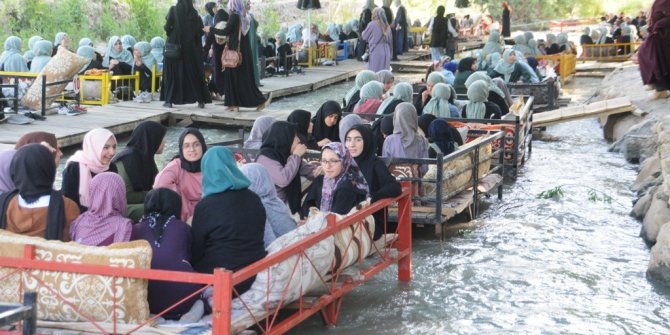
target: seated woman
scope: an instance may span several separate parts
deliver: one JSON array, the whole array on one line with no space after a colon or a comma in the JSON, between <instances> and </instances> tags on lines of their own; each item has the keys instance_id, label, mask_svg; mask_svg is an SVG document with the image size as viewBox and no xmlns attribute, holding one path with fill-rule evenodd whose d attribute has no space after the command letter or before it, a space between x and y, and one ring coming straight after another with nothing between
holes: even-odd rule
<instances>
[{"instance_id":1,"label":"seated woman","mask_svg":"<svg viewBox=\"0 0 670 335\"><path fill-rule=\"evenodd\" d=\"M13 158L17 150L12 149L0 151L0 194L14 190L15 186L11 178L11 170L10 170L12 158Z\"/></svg>"},{"instance_id":2,"label":"seated woman","mask_svg":"<svg viewBox=\"0 0 670 335\"><path fill-rule=\"evenodd\" d=\"M224 147L216 146L206 152L202 159L203 199L196 205L192 225L192 265L195 270L202 273L212 273L217 268L224 268L230 271L236 271L265 257L267 253L264 248L264 243L263 239L266 219L266 213L260 198L249 189L250 182L238 168L234 157L230 150ZM241 295L250 288L255 278L254 276L235 286L236 293Z\"/></svg>"},{"instance_id":3,"label":"seated woman","mask_svg":"<svg viewBox=\"0 0 670 335\"><path fill-rule=\"evenodd\" d=\"M365 124L360 124L352 127L346 134L345 141L345 145L350 155L354 158L368 185L372 202L385 198L392 198L400 195L401 191L400 183L391 175L386 165L380 158L375 155L375 142L371 127ZM385 216L385 210L381 210L373 214L375 221L375 230L373 236L374 241L379 239L385 231L384 220Z\"/></svg>"},{"instance_id":4,"label":"seated woman","mask_svg":"<svg viewBox=\"0 0 670 335\"><path fill-rule=\"evenodd\" d=\"M121 39L117 36L112 36L109 40L107 51L103 59L102 65L109 69L110 73L117 75L124 75L131 74L132 66L134 57L132 53L123 47Z\"/></svg>"},{"instance_id":5,"label":"seated woman","mask_svg":"<svg viewBox=\"0 0 670 335\"><path fill-rule=\"evenodd\" d=\"M85 58L90 59L90 63L83 68L79 73L83 73L91 69L106 69L101 62L95 59L95 48L88 46L82 46L78 48L77 53L80 56Z\"/></svg>"},{"instance_id":6,"label":"seated woman","mask_svg":"<svg viewBox=\"0 0 670 335\"><path fill-rule=\"evenodd\" d=\"M428 158L428 143L426 139L417 133L418 125L418 118L416 110L412 104L408 103L401 103L396 108L393 119L393 126L394 132L386 138L383 145L382 156L387 157L412 158ZM427 166L422 166L421 173L427 172Z\"/></svg>"},{"instance_id":7,"label":"seated woman","mask_svg":"<svg viewBox=\"0 0 670 335\"><path fill-rule=\"evenodd\" d=\"M454 82L456 77L455 75L458 69L458 65L459 63L455 61L450 61L444 63L440 72L444 77L445 79L445 83L452 85L453 85Z\"/></svg>"},{"instance_id":8,"label":"seated woman","mask_svg":"<svg viewBox=\"0 0 670 335\"><path fill-rule=\"evenodd\" d=\"M558 45L556 36L552 33L548 33L546 36L548 48L547 46L546 50L546 54L548 55L557 54L561 52L560 49L559 45Z\"/></svg>"},{"instance_id":9,"label":"seated woman","mask_svg":"<svg viewBox=\"0 0 670 335\"><path fill-rule=\"evenodd\" d=\"M285 35L283 32L279 32L275 35L276 43L276 55L278 59L276 68L278 73L286 73L290 72L293 66L293 51L291 45L287 43Z\"/></svg>"},{"instance_id":10,"label":"seated woman","mask_svg":"<svg viewBox=\"0 0 670 335\"><path fill-rule=\"evenodd\" d=\"M434 115L430 114L422 114L422 115L418 117L418 128L417 130L420 135L426 138L430 143L429 135L428 137L429 131L429 127L432 122L438 118Z\"/></svg>"},{"instance_id":11,"label":"seated woman","mask_svg":"<svg viewBox=\"0 0 670 335\"><path fill-rule=\"evenodd\" d=\"M161 37L155 37L151 39L150 44L152 48L151 50L151 54L153 55L156 62L162 64L163 62L163 55L165 43L165 40Z\"/></svg>"},{"instance_id":12,"label":"seated woman","mask_svg":"<svg viewBox=\"0 0 670 335\"><path fill-rule=\"evenodd\" d=\"M583 29L583 33L580 37L580 45L590 45L594 44L594 41L591 36L591 30L588 26Z\"/></svg>"},{"instance_id":13,"label":"seated woman","mask_svg":"<svg viewBox=\"0 0 670 335\"><path fill-rule=\"evenodd\" d=\"M494 53L498 53L503 52L504 48L500 43L501 39L500 37L500 33L496 31L493 31L489 36L487 41L484 46L482 50L483 54L487 56L488 55Z\"/></svg>"},{"instance_id":14,"label":"seated woman","mask_svg":"<svg viewBox=\"0 0 670 335\"><path fill-rule=\"evenodd\" d=\"M297 135L300 141L300 143L305 145L308 147L312 147L316 145L313 141L311 134L313 129L313 125L311 122L312 117L310 112L302 109L297 109L290 113L286 121L296 125L297 129Z\"/></svg>"},{"instance_id":15,"label":"seated woman","mask_svg":"<svg viewBox=\"0 0 670 335\"><path fill-rule=\"evenodd\" d=\"M41 144L28 144L19 148L12 159L10 168L12 181L17 189L0 195L0 228L15 233L30 236L44 237L49 240L60 240L66 242L70 240L70 224L80 214L77 204L52 188L56 175L56 166L52 152Z\"/></svg>"},{"instance_id":16,"label":"seated woman","mask_svg":"<svg viewBox=\"0 0 670 335\"><path fill-rule=\"evenodd\" d=\"M88 210L82 214L72 222L70 233L71 240L84 245L99 246L107 246L113 243L126 242L130 240L133 222L126 215L126 209L127 205L125 196L126 192L123 180L118 174L111 172L104 172L95 176L90 183L90 200Z\"/></svg>"},{"instance_id":17,"label":"seated woman","mask_svg":"<svg viewBox=\"0 0 670 335\"><path fill-rule=\"evenodd\" d=\"M134 46L137 42L135 38L131 35L125 35L121 37L122 45L122 47L127 50L132 54L134 50Z\"/></svg>"},{"instance_id":18,"label":"seated woman","mask_svg":"<svg viewBox=\"0 0 670 335\"><path fill-rule=\"evenodd\" d=\"M435 158L439 152L444 156L448 155L454 152L459 146L463 144L463 140L459 132L445 120L441 119L435 119L429 126L428 134L430 141L429 158Z\"/></svg>"},{"instance_id":19,"label":"seated woman","mask_svg":"<svg viewBox=\"0 0 670 335\"><path fill-rule=\"evenodd\" d=\"M544 55L544 54L540 48L539 50L538 43L535 39L532 39L528 41L528 46L530 50L529 56L539 56Z\"/></svg>"},{"instance_id":20,"label":"seated woman","mask_svg":"<svg viewBox=\"0 0 670 335\"><path fill-rule=\"evenodd\" d=\"M80 40L78 46L80 48L85 46L90 47L95 49L95 47L91 39L86 37L81 39ZM102 64L103 58L101 54L96 51L94 51L94 59L101 64Z\"/></svg>"},{"instance_id":21,"label":"seated woman","mask_svg":"<svg viewBox=\"0 0 670 335\"><path fill-rule=\"evenodd\" d=\"M393 91L393 95L386 98L382 103L377 110L376 114L386 115L393 113L397 105L403 102L412 102L413 94L413 89L410 83L405 82L401 82L394 86Z\"/></svg>"},{"instance_id":22,"label":"seated woman","mask_svg":"<svg viewBox=\"0 0 670 335\"><path fill-rule=\"evenodd\" d=\"M29 144L40 144L44 146L49 150L52 155L55 165L58 166L63 155L63 154L58 145L57 139L55 134L46 132L37 131L27 133L20 137L16 143L14 149L18 149Z\"/></svg>"},{"instance_id":23,"label":"seated woman","mask_svg":"<svg viewBox=\"0 0 670 335\"><path fill-rule=\"evenodd\" d=\"M482 80L486 82L488 86L488 96L487 100L491 102L496 104L500 109L502 115L506 115L509 111L509 106L505 98L505 92L497 85L493 81L484 71L477 71L471 75L465 83L466 88L469 88L471 84L478 80Z\"/></svg>"},{"instance_id":24,"label":"seated woman","mask_svg":"<svg viewBox=\"0 0 670 335\"><path fill-rule=\"evenodd\" d=\"M0 57L0 70L10 72L28 72L29 70L26 62L21 53L22 47L22 41L19 37L15 36L10 36L5 40L4 45L4 51Z\"/></svg>"},{"instance_id":25,"label":"seated woman","mask_svg":"<svg viewBox=\"0 0 670 335\"><path fill-rule=\"evenodd\" d=\"M143 206L144 200L147 192L151 190L158 171L154 158L155 154L161 154L164 147L164 137L166 133L166 128L154 121L144 121L135 128L132 133L125 149L118 154L112 161L119 175L123 178L126 189L126 199L128 203L128 217L135 222L141 217L144 211Z\"/></svg>"},{"instance_id":26,"label":"seated woman","mask_svg":"<svg viewBox=\"0 0 670 335\"><path fill-rule=\"evenodd\" d=\"M328 23L327 26L325 34L323 35L323 39L328 42L339 42L340 36L340 31L339 26L335 23Z\"/></svg>"},{"instance_id":27,"label":"seated woman","mask_svg":"<svg viewBox=\"0 0 670 335\"><path fill-rule=\"evenodd\" d=\"M246 149L260 149L263 142L263 138L270 128L272 124L276 121L274 117L270 116L261 116L255 120L251 130L248 138L245 142L243 147Z\"/></svg>"},{"instance_id":28,"label":"seated woman","mask_svg":"<svg viewBox=\"0 0 670 335\"><path fill-rule=\"evenodd\" d=\"M283 121L277 121L271 127L263 142L260 153L255 161L266 168L272 179L273 183L277 190L278 197L283 201L287 203L292 214L298 212L300 208L301 191L301 176L305 176L309 179L314 179L314 166L304 161L302 157L306 151L306 146L299 143L296 126L291 123Z\"/></svg>"},{"instance_id":29,"label":"seated woman","mask_svg":"<svg viewBox=\"0 0 670 335\"><path fill-rule=\"evenodd\" d=\"M358 34L352 30L352 26L351 23L345 23L342 28L342 31L339 36L340 42L344 42L345 40L354 39L358 39Z\"/></svg>"},{"instance_id":30,"label":"seated woman","mask_svg":"<svg viewBox=\"0 0 670 335\"><path fill-rule=\"evenodd\" d=\"M191 222L192 215L197 202L201 200L202 188L201 159L207 150L207 146L204 137L198 129L192 128L186 128L181 134L179 138L179 155L164 167L163 171L159 172L154 181L153 188L167 188L179 194L182 206L180 219L185 222Z\"/></svg>"},{"instance_id":31,"label":"seated woman","mask_svg":"<svg viewBox=\"0 0 670 335\"><path fill-rule=\"evenodd\" d=\"M60 32L56 34L54 41L52 52L52 56L56 55L60 46L62 46L67 49L70 49L71 39L67 33L63 32Z\"/></svg>"},{"instance_id":32,"label":"seated woman","mask_svg":"<svg viewBox=\"0 0 670 335\"><path fill-rule=\"evenodd\" d=\"M343 109L344 112L349 113L353 112L353 109L360 99L360 90L363 86L369 82L377 79L376 75L374 72L367 70L363 70L356 75L355 82L354 86L349 90L345 96L343 106L345 106Z\"/></svg>"},{"instance_id":33,"label":"seated woman","mask_svg":"<svg viewBox=\"0 0 670 335\"><path fill-rule=\"evenodd\" d=\"M384 98L388 97L388 93L391 88L393 87L395 78L392 72L388 70L381 70L376 73L377 78L376 80L381 83L382 83L383 87L383 90Z\"/></svg>"},{"instance_id":34,"label":"seated woman","mask_svg":"<svg viewBox=\"0 0 670 335\"><path fill-rule=\"evenodd\" d=\"M348 131L354 126L360 124L364 124L365 122L361 117L355 114L349 114L343 118L339 125L340 144L341 143L345 143L345 136Z\"/></svg>"},{"instance_id":35,"label":"seated woman","mask_svg":"<svg viewBox=\"0 0 670 335\"><path fill-rule=\"evenodd\" d=\"M23 57L24 59L27 63L27 67L30 68L33 59L35 55L34 50L36 42L37 42L44 39L40 36L36 35L32 36L31 36L28 42L28 49L24 52ZM0 56L0 60L2 58L1 54ZM0 62L0 66L2 64L1 60Z\"/></svg>"},{"instance_id":36,"label":"seated woman","mask_svg":"<svg viewBox=\"0 0 670 335\"><path fill-rule=\"evenodd\" d=\"M74 153L66 163L63 171L62 180L62 191L65 196L77 203L82 213L86 212L90 204L91 194L90 186L92 178L96 175L107 171L116 172L116 166L111 164L112 159L116 153L117 143L115 136L111 131L103 128L96 128L86 133L83 140L82 149Z\"/></svg>"},{"instance_id":37,"label":"seated woman","mask_svg":"<svg viewBox=\"0 0 670 335\"><path fill-rule=\"evenodd\" d=\"M339 141L339 121L342 117L342 110L339 104L335 101L330 100L321 105L315 116L312 118L313 128L312 136L315 145L308 148L310 149L319 150L326 144Z\"/></svg>"},{"instance_id":38,"label":"seated woman","mask_svg":"<svg viewBox=\"0 0 670 335\"><path fill-rule=\"evenodd\" d=\"M324 171L324 175L318 177L314 181L303 203L301 214L303 218L308 216L310 207L315 207L322 211L331 212L339 214L347 214L362 201L364 201L370 197L370 191L366 180L353 158L342 143L336 142L327 144L322 150L321 159L321 165Z\"/></svg>"},{"instance_id":39,"label":"seated woman","mask_svg":"<svg viewBox=\"0 0 670 335\"><path fill-rule=\"evenodd\" d=\"M486 100L489 94L489 85L483 80L477 80L470 85L468 89L468 96L469 100L462 110L462 117L470 119L501 119L501 113L499 107L493 103Z\"/></svg>"},{"instance_id":40,"label":"seated woman","mask_svg":"<svg viewBox=\"0 0 670 335\"><path fill-rule=\"evenodd\" d=\"M380 82L376 81L372 81L362 86L360 93L360 99L354 108L353 112L356 114L375 114L379 108L382 102L383 90L383 86ZM373 120L368 118L368 120L373 121Z\"/></svg>"},{"instance_id":41,"label":"seated woman","mask_svg":"<svg viewBox=\"0 0 670 335\"><path fill-rule=\"evenodd\" d=\"M34 46L34 57L31 63L30 72L35 73L40 73L50 60L51 60L52 46L51 42L46 40L41 40L36 42Z\"/></svg>"},{"instance_id":42,"label":"seated woman","mask_svg":"<svg viewBox=\"0 0 670 335\"><path fill-rule=\"evenodd\" d=\"M277 238L296 228L297 224L290 214L289 209L283 201L277 197L277 194L271 178L265 167L257 163L250 163L242 166L240 169L251 182L249 189L260 197L262 203L266 213L266 218L264 236L263 238L265 249Z\"/></svg>"},{"instance_id":43,"label":"seated woman","mask_svg":"<svg viewBox=\"0 0 670 335\"><path fill-rule=\"evenodd\" d=\"M512 50L518 51L525 55L530 53L530 50L527 44L526 36L522 35L518 35L514 37L515 43L513 47L512 46Z\"/></svg>"},{"instance_id":44,"label":"seated woman","mask_svg":"<svg viewBox=\"0 0 670 335\"><path fill-rule=\"evenodd\" d=\"M150 92L152 87L151 88L152 71L153 67L156 62L151 52L151 47L149 43L143 41L135 44L133 50L133 61L131 73L139 72L140 82L140 86L139 84L140 91Z\"/></svg>"},{"instance_id":45,"label":"seated woman","mask_svg":"<svg viewBox=\"0 0 670 335\"><path fill-rule=\"evenodd\" d=\"M531 73L522 65L517 60L517 54L512 50L507 49L503 54L503 59L493 69L488 72L488 75L492 78L502 77L506 83L515 83L520 82L527 83L531 83Z\"/></svg>"},{"instance_id":46,"label":"seated woman","mask_svg":"<svg viewBox=\"0 0 670 335\"><path fill-rule=\"evenodd\" d=\"M148 192L144 205L144 214L137 225L132 228L132 240L147 240L152 249L151 269L188 272L196 272L192 266L191 257L192 236L191 227L180 219L182 205L180 197L176 192L166 188L158 188ZM202 285L196 284L167 282L150 280L148 284L148 297L150 313L155 314L163 311L199 289ZM198 298L197 295L180 304L161 316L167 319L178 319L188 312L191 307Z\"/></svg>"},{"instance_id":47,"label":"seated woman","mask_svg":"<svg viewBox=\"0 0 670 335\"><path fill-rule=\"evenodd\" d=\"M559 52L576 53L571 46L569 42L567 33L561 33L557 35L557 41L559 48Z\"/></svg>"},{"instance_id":48,"label":"seated woman","mask_svg":"<svg viewBox=\"0 0 670 335\"><path fill-rule=\"evenodd\" d=\"M431 72L426 81L426 85L423 89L422 87L419 92L414 99L414 106L416 110L418 115L422 114L424 106L429 102L431 98L431 94L433 86L438 83L445 83L444 76L439 72Z\"/></svg>"},{"instance_id":49,"label":"seated woman","mask_svg":"<svg viewBox=\"0 0 670 335\"><path fill-rule=\"evenodd\" d=\"M449 102L455 92L449 85L443 83L435 84L432 89L430 101L426 104L423 110L423 114L432 114L439 118L447 118L449 117L456 118L460 117L457 107Z\"/></svg>"}]
</instances>

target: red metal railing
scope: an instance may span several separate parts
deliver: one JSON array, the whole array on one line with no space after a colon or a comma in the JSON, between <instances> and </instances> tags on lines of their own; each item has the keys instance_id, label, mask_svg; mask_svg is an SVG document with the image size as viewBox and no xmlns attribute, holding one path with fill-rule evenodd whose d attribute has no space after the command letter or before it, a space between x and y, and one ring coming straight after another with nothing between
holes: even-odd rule
<instances>
[{"instance_id":1,"label":"red metal railing","mask_svg":"<svg viewBox=\"0 0 670 335\"><path fill-rule=\"evenodd\" d=\"M203 284L203 288L193 293L162 312L131 328L126 334L131 333L147 325L182 302L210 287L213 289L212 318L212 334L231 334L231 317L234 286L290 258L296 256L311 262L305 253L307 249L349 227L359 225L354 229L359 229L365 218L393 203L398 202L398 220L397 239L375 253L381 258L378 262L360 272L360 278L337 283L342 273L331 266L330 279L320 278L325 284L329 283L327 293L321 294L311 306L305 307L301 294L298 311L276 323L278 310L284 306L282 301L273 309L266 307L264 325L252 315L255 324L266 334L282 334L319 311L328 325L336 324L340 309L342 296L394 263L398 263L398 281L411 281L411 185L407 182L402 182L402 194L396 198L380 200L337 222L334 215L328 215L326 228L254 263L234 273L224 269L216 269L213 274L206 274L159 270L114 267L101 265L81 264L35 260L35 245L25 245L23 258L7 257L0 257L0 267L8 267L17 269L5 275L2 280L12 275L21 274L37 279L30 271L37 270L109 276L113 278L112 283L116 283L116 278L129 278L166 281L178 283L188 283ZM109 333L83 311L79 310L51 288L45 287L87 320L102 333ZM116 315L111 333L118 333ZM387 248L394 248L398 251L394 253ZM20 287L18 294L22 294L24 288ZM361 254L359 262L366 256ZM116 306L116 295L113 302Z\"/></svg>"}]
</instances>

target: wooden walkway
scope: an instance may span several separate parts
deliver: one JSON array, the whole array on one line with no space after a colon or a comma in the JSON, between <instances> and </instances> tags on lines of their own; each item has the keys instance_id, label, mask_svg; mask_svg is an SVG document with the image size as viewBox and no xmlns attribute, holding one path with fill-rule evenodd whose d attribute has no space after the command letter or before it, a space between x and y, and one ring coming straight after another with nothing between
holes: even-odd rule
<instances>
[{"instance_id":1,"label":"wooden walkway","mask_svg":"<svg viewBox=\"0 0 670 335\"><path fill-rule=\"evenodd\" d=\"M590 118L615 114L632 112L637 109L631 102L629 98L619 98L595 102L588 105L584 105L561 108L557 110L534 114L533 119L533 127L543 127L554 124L581 119Z\"/></svg>"}]
</instances>

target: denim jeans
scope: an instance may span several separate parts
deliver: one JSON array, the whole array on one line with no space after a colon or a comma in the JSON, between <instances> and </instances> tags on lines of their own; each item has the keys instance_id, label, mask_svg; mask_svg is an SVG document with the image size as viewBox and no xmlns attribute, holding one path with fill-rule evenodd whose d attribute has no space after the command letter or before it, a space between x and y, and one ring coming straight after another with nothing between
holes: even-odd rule
<instances>
[{"instance_id":1,"label":"denim jeans","mask_svg":"<svg viewBox=\"0 0 670 335\"><path fill-rule=\"evenodd\" d=\"M438 47L431 47L431 60L434 62L439 62L444 52L444 48Z\"/></svg>"}]
</instances>

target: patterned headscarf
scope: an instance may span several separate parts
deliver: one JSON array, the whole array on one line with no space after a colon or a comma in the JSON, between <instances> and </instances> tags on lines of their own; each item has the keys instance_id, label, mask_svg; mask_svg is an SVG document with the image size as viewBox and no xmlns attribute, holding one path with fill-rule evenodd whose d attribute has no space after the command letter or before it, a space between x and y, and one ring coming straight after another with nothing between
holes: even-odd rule
<instances>
[{"instance_id":1,"label":"patterned headscarf","mask_svg":"<svg viewBox=\"0 0 670 335\"><path fill-rule=\"evenodd\" d=\"M478 80L473 83L469 86L467 93L469 100L468 104L466 106L466 117L470 119L483 119L485 115L486 111L486 106L484 103L488 98L488 91L489 93L488 84L482 80Z\"/></svg>"},{"instance_id":2,"label":"patterned headscarf","mask_svg":"<svg viewBox=\"0 0 670 335\"><path fill-rule=\"evenodd\" d=\"M245 5L242 0L229 0L228 5L228 10L230 14L234 13L240 15L242 34L246 36L250 28L250 17L248 13Z\"/></svg>"},{"instance_id":3,"label":"patterned headscarf","mask_svg":"<svg viewBox=\"0 0 670 335\"><path fill-rule=\"evenodd\" d=\"M79 193L81 205L89 207L90 201L90 185L92 178L90 173L98 174L109 170L109 164L103 164L100 160L106 142L111 138L116 144L116 138L112 132L103 128L99 128L88 131L84 137L82 149L75 152L66 163L66 167L70 162L79 163Z\"/></svg>"},{"instance_id":4,"label":"patterned headscarf","mask_svg":"<svg viewBox=\"0 0 670 335\"><path fill-rule=\"evenodd\" d=\"M320 205L320 210L325 211L330 211L333 199L333 194L339 183L346 181L351 182L355 189L365 192L367 198L370 197L369 187L365 179L356 162L342 143L336 142L331 142L323 147L322 151L329 149L333 151L341 159L342 169L340 174L334 178L330 178L324 175L323 183L321 204Z\"/></svg>"}]
</instances>

